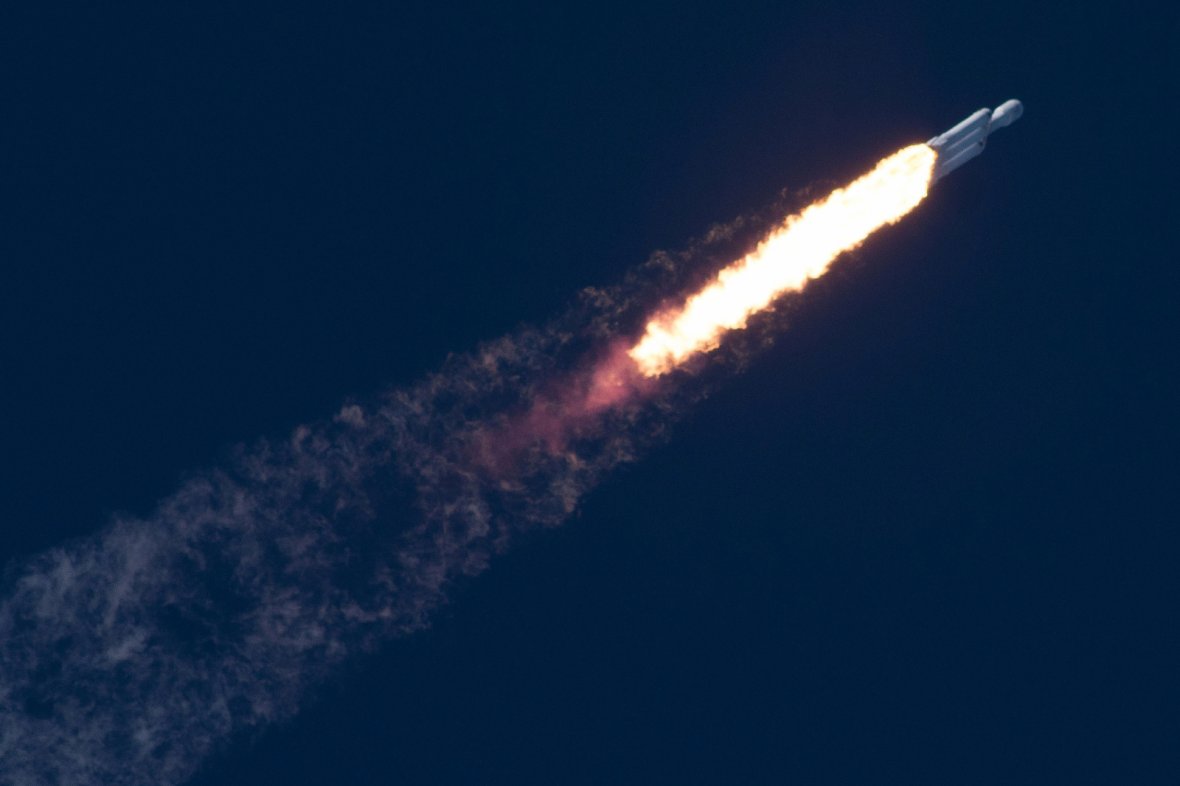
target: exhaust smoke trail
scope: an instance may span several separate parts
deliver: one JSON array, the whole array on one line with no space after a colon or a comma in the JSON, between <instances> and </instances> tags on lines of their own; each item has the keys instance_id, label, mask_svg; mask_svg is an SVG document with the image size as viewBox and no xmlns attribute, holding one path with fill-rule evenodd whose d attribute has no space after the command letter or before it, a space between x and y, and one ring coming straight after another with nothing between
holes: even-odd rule
<instances>
[{"instance_id":1,"label":"exhaust smoke trail","mask_svg":"<svg viewBox=\"0 0 1180 786\"><path fill-rule=\"evenodd\" d=\"M287 718L345 661L424 626L458 580L478 574L522 532L560 524L607 473L665 437L672 422L706 392L712 381L686 361L711 349L710 368L741 362L748 346L721 338L782 294L821 274L835 256L912 209L924 196L935 154L922 145L891 156L866 176L778 225L753 251L743 256L741 221L718 229L679 257L660 253L613 289L585 289L577 304L545 327L519 331L455 358L417 385L343 407L330 422L297 427L288 439L239 449L230 465L195 474L145 518L119 518L98 533L9 567L0 598L0 786L180 784L234 737L248 736ZM685 274L739 257L679 309L652 312L657 298L683 288ZM647 328L637 342L629 330Z\"/></svg>"}]
</instances>

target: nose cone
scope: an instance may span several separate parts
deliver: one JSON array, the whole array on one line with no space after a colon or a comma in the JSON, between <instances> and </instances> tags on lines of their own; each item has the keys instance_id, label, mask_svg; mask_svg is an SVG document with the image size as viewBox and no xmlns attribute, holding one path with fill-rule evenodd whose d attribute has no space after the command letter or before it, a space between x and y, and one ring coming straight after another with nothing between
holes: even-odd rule
<instances>
[{"instance_id":1,"label":"nose cone","mask_svg":"<svg viewBox=\"0 0 1180 786\"><path fill-rule=\"evenodd\" d=\"M990 122L990 128L995 129L1005 127L1019 119L1023 113L1023 105L1019 100L1011 99L998 106L992 114Z\"/></svg>"}]
</instances>

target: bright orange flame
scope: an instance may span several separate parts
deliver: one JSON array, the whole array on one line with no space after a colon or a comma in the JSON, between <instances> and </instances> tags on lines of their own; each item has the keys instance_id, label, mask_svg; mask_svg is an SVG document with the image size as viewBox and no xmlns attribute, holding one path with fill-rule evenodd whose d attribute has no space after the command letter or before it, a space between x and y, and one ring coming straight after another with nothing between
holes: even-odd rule
<instances>
[{"instance_id":1,"label":"bright orange flame","mask_svg":"<svg viewBox=\"0 0 1180 786\"><path fill-rule=\"evenodd\" d=\"M924 144L909 146L883 160L869 173L784 221L749 254L721 271L712 283L688 298L682 306L658 314L647 323L645 336L627 352L644 376L654 377L663 374L691 355L716 348L724 331L744 327L749 317L786 292L801 290L809 280L821 276L841 253L855 248L880 226L898 221L925 198L938 153Z\"/></svg>"}]
</instances>

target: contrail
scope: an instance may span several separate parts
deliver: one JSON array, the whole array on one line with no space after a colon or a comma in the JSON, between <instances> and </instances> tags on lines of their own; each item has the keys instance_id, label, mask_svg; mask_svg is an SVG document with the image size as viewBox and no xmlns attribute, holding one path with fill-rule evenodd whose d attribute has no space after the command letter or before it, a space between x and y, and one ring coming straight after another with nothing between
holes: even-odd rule
<instances>
[{"instance_id":1,"label":"contrail","mask_svg":"<svg viewBox=\"0 0 1180 786\"><path fill-rule=\"evenodd\" d=\"M609 470L642 454L727 368L737 364L764 339L748 319L825 271L835 257L912 210L925 196L939 154L918 144L885 159L870 173L763 232L763 240L750 250L748 221L719 227L680 256L659 253L615 288L585 290L575 305L546 326L519 331L449 361L417 385L344 406L328 422L296 427L288 439L240 448L228 466L194 474L144 518L118 518L100 532L7 568L0 605L0 786L181 784L230 741L285 719L346 659L422 627L457 579L478 574L523 531L560 524ZM690 281L703 269L721 270L709 282ZM670 291L688 294L667 306Z\"/></svg>"}]
</instances>

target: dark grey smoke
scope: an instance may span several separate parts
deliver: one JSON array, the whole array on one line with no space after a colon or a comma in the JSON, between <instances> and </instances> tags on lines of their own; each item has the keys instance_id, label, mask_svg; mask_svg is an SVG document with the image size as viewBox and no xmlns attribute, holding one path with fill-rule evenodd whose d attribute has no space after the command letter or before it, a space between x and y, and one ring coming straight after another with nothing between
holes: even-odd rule
<instances>
[{"instance_id":1,"label":"dark grey smoke","mask_svg":"<svg viewBox=\"0 0 1180 786\"><path fill-rule=\"evenodd\" d=\"M613 290L586 290L575 307L544 329L525 329L449 362L422 383L364 404L348 404L327 423L297 427L286 441L243 447L230 466L195 474L145 518L119 518L101 532L9 568L0 607L0 785L112 786L180 784L228 740L290 717L311 689L348 658L423 626L457 577L476 575L522 531L561 523L604 474L662 436L674 415L706 390L708 374L686 374L645 397L603 413L559 450L532 445L515 457L512 471L490 473L471 458L478 436L502 425L611 339L638 327L656 292L674 292L740 252L741 224L732 224L676 258L661 253ZM744 351L737 341L720 359L730 363ZM758 331L750 331L745 344L758 344Z\"/></svg>"}]
</instances>

